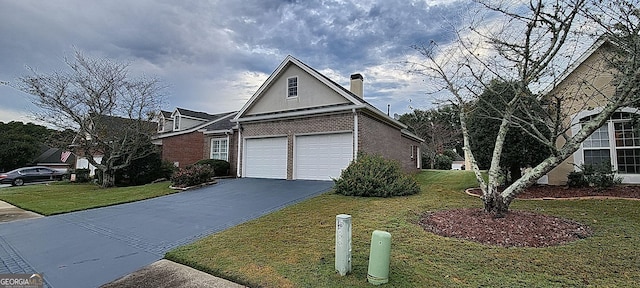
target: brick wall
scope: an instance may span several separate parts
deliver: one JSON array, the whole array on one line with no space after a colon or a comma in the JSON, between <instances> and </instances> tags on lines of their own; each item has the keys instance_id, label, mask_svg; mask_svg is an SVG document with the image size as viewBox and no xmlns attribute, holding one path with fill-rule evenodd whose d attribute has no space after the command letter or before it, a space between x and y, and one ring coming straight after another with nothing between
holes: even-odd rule
<instances>
[{"instance_id":1,"label":"brick wall","mask_svg":"<svg viewBox=\"0 0 640 288\"><path fill-rule=\"evenodd\" d=\"M234 133L229 135L228 139L229 139L229 147L228 161L230 164L230 176L236 176L237 156L237 142L238 134L235 130ZM202 159L209 159L211 151L211 139L216 138L225 138L228 136L225 134L214 134L212 135L206 135L204 139L204 147L203 151Z\"/></svg>"},{"instance_id":2,"label":"brick wall","mask_svg":"<svg viewBox=\"0 0 640 288\"><path fill-rule=\"evenodd\" d=\"M178 162L181 169L200 160L203 159L204 143L204 136L202 132L196 132L189 133L175 136L162 139L162 159L173 163Z\"/></svg>"},{"instance_id":3,"label":"brick wall","mask_svg":"<svg viewBox=\"0 0 640 288\"><path fill-rule=\"evenodd\" d=\"M372 117L362 113L358 113L359 131L358 144L359 150L371 154L376 154L381 155L386 158L395 160L399 162L404 171L410 173L418 171L417 164L418 158L416 152L415 146L420 146L418 142L402 136L400 129L388 125Z\"/></svg>"},{"instance_id":4,"label":"brick wall","mask_svg":"<svg viewBox=\"0 0 640 288\"><path fill-rule=\"evenodd\" d=\"M293 179L293 143L295 135L303 134L342 131L353 131L353 113L344 113L293 119L270 121L242 124L243 129L242 134L243 138L259 136L287 136L288 141L287 164L287 179Z\"/></svg>"}]
</instances>

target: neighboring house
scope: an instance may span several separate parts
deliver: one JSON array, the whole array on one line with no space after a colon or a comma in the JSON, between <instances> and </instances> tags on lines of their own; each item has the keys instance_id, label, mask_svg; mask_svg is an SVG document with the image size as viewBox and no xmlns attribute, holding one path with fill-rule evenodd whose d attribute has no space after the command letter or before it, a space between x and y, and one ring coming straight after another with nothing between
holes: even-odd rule
<instances>
[{"instance_id":1,"label":"neighboring house","mask_svg":"<svg viewBox=\"0 0 640 288\"><path fill-rule=\"evenodd\" d=\"M451 169L454 170L465 170L466 167L465 158L456 153L454 159L452 159Z\"/></svg>"},{"instance_id":2,"label":"neighboring house","mask_svg":"<svg viewBox=\"0 0 640 288\"><path fill-rule=\"evenodd\" d=\"M581 144L580 148L570 157L538 181L543 184L562 185L566 184L568 174L576 169L579 165L586 164L610 163L623 179L623 183L640 183L640 135L632 119L640 114L638 109L630 107L618 109L605 125L597 130ZM575 95L583 95L583 98L563 103L570 116L566 121L572 125L571 133L575 134L580 128L580 122L600 112L605 104L603 96L598 93L608 96L613 95L615 88L612 83L613 73L606 73L607 69L604 57L612 44L604 39L600 39L593 44L561 79L558 85L545 95L561 95L566 92ZM584 84L585 80L582 75L594 75L588 86ZM584 103L588 105L585 110Z\"/></svg>"},{"instance_id":3,"label":"neighboring house","mask_svg":"<svg viewBox=\"0 0 640 288\"><path fill-rule=\"evenodd\" d=\"M164 111L160 114L158 124L158 134L153 137L153 143L160 146L162 150L162 159L171 162L177 167L183 168L203 159L220 159L230 162L232 174L236 169L235 165L237 156L234 149L237 137L234 128L235 124L229 121L236 115L236 112L231 112L216 114L211 114L189 110L177 107L173 112Z\"/></svg>"},{"instance_id":4,"label":"neighboring house","mask_svg":"<svg viewBox=\"0 0 640 288\"><path fill-rule=\"evenodd\" d=\"M86 125L90 126L89 130L99 136L100 141L105 141L113 138L118 139L125 131L129 135L136 135L139 133L143 133L147 135L153 134L156 129L157 123L151 121L131 119L115 116L91 114L88 118ZM95 175L96 167L89 162L83 149L88 147L84 147L85 141L91 140L93 136L88 134L79 133L74 139L69 147L73 148L75 155L75 169L90 169L90 176ZM91 153L93 158L97 163L101 163L104 156L104 151L92 148L89 153ZM126 151L125 148L120 151Z\"/></svg>"},{"instance_id":5,"label":"neighboring house","mask_svg":"<svg viewBox=\"0 0 640 288\"><path fill-rule=\"evenodd\" d=\"M40 155L31 162L35 165L48 167L56 170L63 171L67 171L71 168L75 168L76 157L69 151L64 150L59 148L51 148L43 145Z\"/></svg>"},{"instance_id":6,"label":"neighboring house","mask_svg":"<svg viewBox=\"0 0 640 288\"><path fill-rule=\"evenodd\" d=\"M244 177L287 179L309 179L328 180L339 177L342 169L346 168L359 152L378 154L398 161L406 172L417 172L421 167L420 158L420 144L424 141L408 131L406 126L372 106L363 99L363 77L359 74L351 75L350 89L348 90L292 56L287 56L284 60L236 115L232 121L238 124L239 140L233 150L238 156L236 166L237 176Z\"/></svg>"}]
</instances>

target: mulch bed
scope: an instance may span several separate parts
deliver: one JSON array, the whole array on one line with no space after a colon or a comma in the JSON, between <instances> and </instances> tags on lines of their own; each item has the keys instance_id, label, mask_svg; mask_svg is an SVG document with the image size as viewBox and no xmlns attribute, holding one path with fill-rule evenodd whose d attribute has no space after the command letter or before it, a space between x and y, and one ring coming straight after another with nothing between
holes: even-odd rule
<instances>
[{"instance_id":1,"label":"mulch bed","mask_svg":"<svg viewBox=\"0 0 640 288\"><path fill-rule=\"evenodd\" d=\"M419 225L429 232L442 236L467 240L489 245L504 247L544 247L560 245L589 237L592 233L591 228L578 222L553 216L524 211L518 211L510 210L504 218L496 218L480 209L467 208L425 213L419 221ZM516 198L521 199L554 199L582 197L615 197L635 199L640 199L640 186L617 186L613 188L602 190L598 190L594 188L570 188L562 186L539 185L530 187ZM471 189L467 192L477 195L481 194L480 189Z\"/></svg>"},{"instance_id":2,"label":"mulch bed","mask_svg":"<svg viewBox=\"0 0 640 288\"><path fill-rule=\"evenodd\" d=\"M523 192L517 196L517 199L529 199L552 198L565 198L588 197L608 197L631 198L640 199L640 185L621 185L606 189L600 190L592 187L576 188L572 188L565 186L543 185L535 185L528 188ZM475 189L469 189L468 192L475 195L482 195L481 189L477 188Z\"/></svg>"},{"instance_id":3,"label":"mulch bed","mask_svg":"<svg viewBox=\"0 0 640 288\"><path fill-rule=\"evenodd\" d=\"M503 218L496 218L480 209L473 209L469 208L442 211L424 214L419 223L426 231L442 236L468 240L484 244L505 247L545 247L559 245L585 238L591 235L591 229L587 226L574 221L546 215L523 211L511 211Z\"/></svg>"}]
</instances>

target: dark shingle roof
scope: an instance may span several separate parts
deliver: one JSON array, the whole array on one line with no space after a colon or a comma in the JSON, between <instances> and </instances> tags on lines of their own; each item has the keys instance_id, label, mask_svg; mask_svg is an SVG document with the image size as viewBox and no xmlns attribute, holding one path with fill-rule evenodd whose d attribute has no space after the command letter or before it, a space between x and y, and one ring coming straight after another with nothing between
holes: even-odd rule
<instances>
[{"instance_id":1,"label":"dark shingle roof","mask_svg":"<svg viewBox=\"0 0 640 288\"><path fill-rule=\"evenodd\" d=\"M208 131L228 130L232 128L233 128L235 124L231 121L235 116L238 112L230 112L226 113L223 113L218 115L225 116L231 114L230 116L210 124L202 128Z\"/></svg>"},{"instance_id":2,"label":"dark shingle roof","mask_svg":"<svg viewBox=\"0 0 640 288\"><path fill-rule=\"evenodd\" d=\"M168 111L161 110L161 113L165 119L171 119L172 112Z\"/></svg>"},{"instance_id":3,"label":"dark shingle roof","mask_svg":"<svg viewBox=\"0 0 640 288\"><path fill-rule=\"evenodd\" d=\"M182 108L176 108L181 115L200 119L209 120L214 120L222 116L224 115L220 114L214 115L203 112L194 111Z\"/></svg>"}]
</instances>

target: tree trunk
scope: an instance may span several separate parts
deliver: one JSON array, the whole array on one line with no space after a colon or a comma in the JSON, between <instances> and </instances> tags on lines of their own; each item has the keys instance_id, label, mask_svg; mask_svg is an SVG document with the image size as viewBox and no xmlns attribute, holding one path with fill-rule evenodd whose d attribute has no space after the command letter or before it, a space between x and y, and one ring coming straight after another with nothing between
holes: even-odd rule
<instances>
[{"instance_id":1,"label":"tree trunk","mask_svg":"<svg viewBox=\"0 0 640 288\"><path fill-rule=\"evenodd\" d=\"M494 188L493 191L490 191L482 197L485 212L490 213L495 218L503 218L508 212L509 205L508 200L502 197L498 190Z\"/></svg>"},{"instance_id":2,"label":"tree trunk","mask_svg":"<svg viewBox=\"0 0 640 288\"><path fill-rule=\"evenodd\" d=\"M102 186L100 187L105 188L115 187L115 171L111 170L105 170L103 173Z\"/></svg>"}]
</instances>

